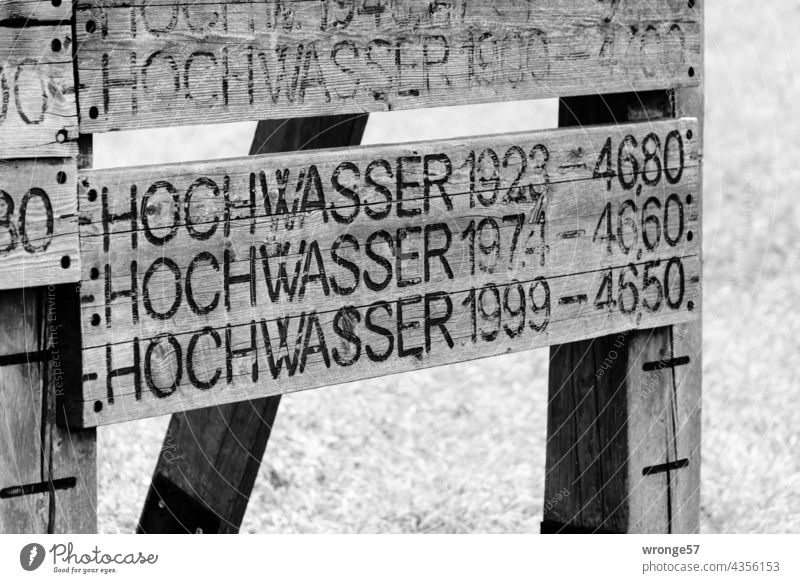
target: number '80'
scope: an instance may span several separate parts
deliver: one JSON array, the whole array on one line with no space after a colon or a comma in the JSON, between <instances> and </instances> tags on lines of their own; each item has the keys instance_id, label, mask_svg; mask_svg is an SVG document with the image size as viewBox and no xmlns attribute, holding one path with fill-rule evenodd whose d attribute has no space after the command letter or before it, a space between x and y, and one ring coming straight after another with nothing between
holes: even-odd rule
<instances>
[{"instance_id":1,"label":"number '80'","mask_svg":"<svg viewBox=\"0 0 800 583\"><path fill-rule=\"evenodd\" d=\"M0 189L0 256L6 255L14 251L20 244L25 251L32 254L46 250L52 241L54 225L52 206L47 194L42 188L34 187L28 190L22 198L17 210L13 197L6 192ZM33 212L42 213L45 218L45 234L31 234L28 218ZM15 220L15 209L17 211ZM37 225L41 222L37 220Z\"/></svg>"}]
</instances>

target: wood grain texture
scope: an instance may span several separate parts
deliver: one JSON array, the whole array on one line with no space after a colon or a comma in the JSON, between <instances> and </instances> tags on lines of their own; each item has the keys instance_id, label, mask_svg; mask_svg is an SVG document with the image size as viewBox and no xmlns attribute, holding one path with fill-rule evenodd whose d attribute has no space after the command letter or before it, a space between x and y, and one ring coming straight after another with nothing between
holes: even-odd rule
<instances>
[{"instance_id":1,"label":"wood grain texture","mask_svg":"<svg viewBox=\"0 0 800 583\"><path fill-rule=\"evenodd\" d=\"M633 350L640 360L631 367L631 386L642 388L630 394L631 417L639 421L628 425L633 459L628 467L632 486L629 532L698 533L700 528L701 416L702 386L702 319L692 322L657 330L651 339L642 340ZM697 117L702 128L703 109L702 89L679 89L674 92L673 115L690 114ZM638 467L652 468L660 466L662 471L646 475ZM644 361L659 363L648 372L644 371ZM696 9L702 14L703 5L697 2ZM698 63L698 75L702 77L702 63ZM697 144L702 149L702 131ZM702 185L702 165L699 169Z\"/></svg>"},{"instance_id":2,"label":"wood grain texture","mask_svg":"<svg viewBox=\"0 0 800 583\"><path fill-rule=\"evenodd\" d=\"M49 285L46 292L55 299L55 312L52 308L52 303L48 301L48 321L53 320L48 328L52 349L66 365L63 372L62 386L58 384L59 377L56 370L51 369L47 372L55 382L48 385L48 393L51 404L48 411L49 444L54 474L71 475L75 477L75 488L56 491L51 506L54 532L77 533L97 533L97 431L93 428L72 428L68 426L66 412L61 399L82 383L82 338L80 322L80 285L64 284L53 289ZM91 136L83 135L77 139L78 151L76 161L78 169L91 167L93 159L93 144Z\"/></svg>"},{"instance_id":3,"label":"wood grain texture","mask_svg":"<svg viewBox=\"0 0 800 583\"><path fill-rule=\"evenodd\" d=\"M695 170L699 161L690 136L698 131L692 119L666 122L530 133L400 145L331 150L180 165L84 172L81 177L82 313L85 382L82 396L74 396L75 422L92 425L280 393L548 345L625 329L692 320L698 303L699 259L694 250L699 238ZM664 178L655 183L655 164L634 175L627 145L661 136ZM287 176L286 212L271 212L280 208L275 169L280 180ZM598 160L622 171L613 176L593 178ZM259 187L261 170L268 182L269 215ZM679 173L678 136L684 136L684 164ZM240 352L257 345L256 361ZM217 195L209 180L229 186Z\"/></svg>"},{"instance_id":4,"label":"wood grain texture","mask_svg":"<svg viewBox=\"0 0 800 583\"><path fill-rule=\"evenodd\" d=\"M694 371L697 352L687 352L692 340L680 336L674 331L698 325L694 323L634 331L562 345L551 349L550 388L545 495L547 512L543 516L555 532L576 529L589 532L638 533L671 533L692 532L700 509L694 503L699 493L684 486L699 467L699 459L690 453L688 433L695 428L695 413L686 416L686 385L681 383L687 371ZM680 431L685 446L679 449L676 437Z\"/></svg>"},{"instance_id":5,"label":"wood grain texture","mask_svg":"<svg viewBox=\"0 0 800 583\"><path fill-rule=\"evenodd\" d=\"M674 473L673 489L676 503L672 505L672 532L685 533L700 533L701 481L702 388L702 318L695 322L673 326L672 349L674 354L691 356L691 364L674 369L676 426L675 433L675 449L678 459L689 459L689 465L681 471ZM702 128L704 117L704 94L701 86L696 88L683 88L675 90L675 115L679 117L690 115L696 117ZM696 4L701 17L704 10L704 0ZM704 65L701 60L699 71L701 82L704 77ZM703 169L701 165L699 179L702 184ZM702 149L703 136L701 131L700 144Z\"/></svg>"},{"instance_id":6,"label":"wood grain texture","mask_svg":"<svg viewBox=\"0 0 800 583\"><path fill-rule=\"evenodd\" d=\"M321 2L258 0L239 2L184 3L149 0L138 3L79 0L77 4L78 66L82 132L95 132L134 128L375 111L696 85L693 66L699 58L701 23L685 1L663 0L643 4L573 0L543 4L519 0L432 2L425 0L330 0Z\"/></svg>"},{"instance_id":7,"label":"wood grain texture","mask_svg":"<svg viewBox=\"0 0 800 583\"><path fill-rule=\"evenodd\" d=\"M62 341L63 329L69 324L63 319L67 306L62 302L71 292L73 311L76 307L77 294L72 286L52 286L0 292L0 317L4 324L0 330L0 395L4 420L0 434L0 447L5 453L0 459L0 533L87 533L96 532L95 429L72 430L56 427L57 397L63 393L67 384L80 382L79 360L75 360L76 344L71 347Z\"/></svg>"},{"instance_id":8,"label":"wood grain texture","mask_svg":"<svg viewBox=\"0 0 800 583\"><path fill-rule=\"evenodd\" d=\"M544 521L559 525L568 525L592 531L624 532L627 525L628 474L614 469L626 467L629 451L625 425L627 421L627 405L626 380L629 332L622 332L610 338L584 340L552 347L549 374L548 425L546 451Z\"/></svg>"},{"instance_id":9,"label":"wood grain texture","mask_svg":"<svg viewBox=\"0 0 800 583\"><path fill-rule=\"evenodd\" d=\"M699 524L701 320L678 325L614 335L552 348L549 387L547 462L545 486L545 525L548 532L637 532L670 533L697 532ZM688 90L692 103L688 105L685 91L678 92L603 96L563 100L560 115L563 125L606 123L613 120L654 119L676 115L702 115L701 90ZM699 17L703 6L696 3ZM702 148L702 137L698 137L698 147ZM556 497L566 489L567 496Z\"/></svg>"},{"instance_id":10,"label":"wood grain texture","mask_svg":"<svg viewBox=\"0 0 800 583\"><path fill-rule=\"evenodd\" d=\"M34 159L0 160L0 267L4 276L0 281L0 289L18 288L79 281L80 275L80 262L76 187L77 167L75 158L58 159L42 158Z\"/></svg>"},{"instance_id":11,"label":"wood grain texture","mask_svg":"<svg viewBox=\"0 0 800 583\"><path fill-rule=\"evenodd\" d=\"M169 502L169 496L158 490L163 478L208 510L216 519L216 533L235 533L239 530L282 397L277 395L254 400L213 406L172 415L138 526L137 532L152 534L167 533L195 533L201 526L192 510ZM262 121L257 127L250 155L360 144L368 115Z\"/></svg>"},{"instance_id":12,"label":"wood grain texture","mask_svg":"<svg viewBox=\"0 0 800 583\"><path fill-rule=\"evenodd\" d=\"M66 429L56 426L61 410L57 402L69 387L81 384L78 293L75 284L55 285L67 281L75 282L80 272L77 234L76 159L77 117L72 61L71 25L58 23L71 14L70 2L26 2L13 0L0 6L0 158L15 158L0 160L0 269L4 275L0 288L23 288L0 293L0 390L5 421L0 442L0 532L27 533L96 533L96 431ZM67 341L68 336L78 334L78 341Z\"/></svg>"},{"instance_id":13,"label":"wood grain texture","mask_svg":"<svg viewBox=\"0 0 800 583\"><path fill-rule=\"evenodd\" d=\"M0 319L5 323L0 328L0 356L20 355L19 364L7 364L0 366L0 396L2 400L3 424L0 433L0 447L4 453L0 458L0 490L22 485L40 483L47 479L42 450L42 366L36 354L41 350L37 300L41 297L35 290L24 291L0 292ZM0 533L48 533L48 513L49 491L23 496L0 498Z\"/></svg>"},{"instance_id":14,"label":"wood grain texture","mask_svg":"<svg viewBox=\"0 0 800 583\"><path fill-rule=\"evenodd\" d=\"M78 117L72 54L71 26L67 23L58 25L14 27L0 25L0 158L68 157L77 154Z\"/></svg>"},{"instance_id":15,"label":"wood grain texture","mask_svg":"<svg viewBox=\"0 0 800 583\"><path fill-rule=\"evenodd\" d=\"M95 428L81 429L67 427L65 415L59 399L73 387L81 385L81 362L79 312L79 289L74 283L44 288L47 295L48 341L53 356L47 371L47 392L48 398L47 421L47 443L53 477L70 476L74 478L75 487L54 490L50 508L52 531L56 533L97 533L97 437Z\"/></svg>"},{"instance_id":16,"label":"wood grain texture","mask_svg":"<svg viewBox=\"0 0 800 583\"><path fill-rule=\"evenodd\" d=\"M11 27L34 26L43 22L50 23L71 19L72 3L68 0L4 0L0 5L0 27Z\"/></svg>"}]
</instances>

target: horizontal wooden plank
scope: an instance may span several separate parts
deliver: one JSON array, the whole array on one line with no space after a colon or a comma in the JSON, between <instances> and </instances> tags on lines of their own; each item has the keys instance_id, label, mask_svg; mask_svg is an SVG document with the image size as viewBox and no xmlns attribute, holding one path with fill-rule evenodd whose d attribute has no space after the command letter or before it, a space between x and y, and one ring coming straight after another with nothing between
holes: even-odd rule
<instances>
[{"instance_id":1,"label":"horizontal wooden plank","mask_svg":"<svg viewBox=\"0 0 800 583\"><path fill-rule=\"evenodd\" d=\"M76 18L82 132L255 119L351 113L608 92L656 89L697 84L693 66L699 60L702 25L689 3L672 0L621 3L581 0L541 3L518 0L432 2L428 0L258 0L188 3L160 0L128 1L78 0Z\"/></svg>"},{"instance_id":2,"label":"horizontal wooden plank","mask_svg":"<svg viewBox=\"0 0 800 583\"><path fill-rule=\"evenodd\" d=\"M498 326L494 322L494 289L481 296L487 316L480 315L475 337L470 312L470 292L420 296L413 294L399 300L322 314L314 312L286 321L286 338L281 337L283 321L263 323L258 321L242 326L153 339L137 338L135 342L84 350L85 369L101 370L99 381L90 381L94 390L86 396L94 400L70 403L73 422L101 425L297 391L520 351L597 335L608 335L631 329L665 326L697 319L687 306L700 307L699 257L683 257L681 264L687 278L681 310L671 310L664 303L653 313L639 307L634 315L596 310L590 305L595 300L568 302L562 300L597 293L605 276L600 272L549 279L551 316L508 318ZM137 363L141 393L120 392L134 389L132 367ZM112 369L113 399L108 398L104 368ZM511 309L518 310L516 287L511 286ZM530 281L522 286L521 296L531 293L533 287ZM509 286L500 286L497 290L503 303ZM545 302L543 286L532 292L543 296L535 301ZM614 270L611 276L615 282L623 270ZM445 321L446 335L436 322ZM511 311L503 304L503 313ZM640 277L644 266L638 265ZM670 290L677 297L677 287Z\"/></svg>"},{"instance_id":3,"label":"horizontal wooden plank","mask_svg":"<svg viewBox=\"0 0 800 583\"><path fill-rule=\"evenodd\" d=\"M77 155L78 120L72 59L72 46L70 24L52 26L12 27L0 27L0 158L67 157Z\"/></svg>"},{"instance_id":4,"label":"horizontal wooden plank","mask_svg":"<svg viewBox=\"0 0 800 583\"><path fill-rule=\"evenodd\" d=\"M80 262L76 186L77 168L75 159L41 158L37 160L22 159L12 160L0 160L0 271L3 276L0 280L0 289L11 289L79 281L80 275Z\"/></svg>"},{"instance_id":5,"label":"horizontal wooden plank","mask_svg":"<svg viewBox=\"0 0 800 583\"><path fill-rule=\"evenodd\" d=\"M41 23L56 23L63 20L69 20L71 16L72 1L68 0L4 0L0 5L0 27L13 27L32 26Z\"/></svg>"},{"instance_id":6,"label":"horizontal wooden plank","mask_svg":"<svg viewBox=\"0 0 800 583\"><path fill-rule=\"evenodd\" d=\"M396 145L301 152L187 164L86 171L79 176L84 381L82 394L67 395L75 424L102 424L321 386L585 338L618 330L689 321L700 304L700 196L697 124L692 118L621 126L605 126ZM240 353L257 344L257 367Z\"/></svg>"}]
</instances>

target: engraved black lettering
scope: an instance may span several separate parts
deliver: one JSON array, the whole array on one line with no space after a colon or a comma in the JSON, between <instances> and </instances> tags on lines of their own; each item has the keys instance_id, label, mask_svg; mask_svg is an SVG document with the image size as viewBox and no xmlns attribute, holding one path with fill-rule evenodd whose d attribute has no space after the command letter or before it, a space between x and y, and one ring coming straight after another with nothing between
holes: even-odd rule
<instances>
[{"instance_id":1,"label":"engraved black lettering","mask_svg":"<svg viewBox=\"0 0 800 583\"><path fill-rule=\"evenodd\" d=\"M445 190L444 186L449 180L452 174L452 163L447 154L440 154L426 155L424 158L424 168L423 177L425 204L425 211L428 212L429 206L429 202L432 186L438 188L439 194L442 198L448 211L453 210L453 204L451 199ZM440 164L443 168L436 179L431 177L431 167L433 163Z\"/></svg>"},{"instance_id":2,"label":"engraved black lettering","mask_svg":"<svg viewBox=\"0 0 800 583\"><path fill-rule=\"evenodd\" d=\"M398 229L396 233L396 269L397 287L401 288L421 283L421 278L417 277L407 278L403 278L403 261L406 260L414 261L419 259L420 255L418 251L404 251L404 242L407 249L409 242L409 235L414 234L418 234L422 232L422 227L409 227Z\"/></svg>"},{"instance_id":3,"label":"engraved black lettering","mask_svg":"<svg viewBox=\"0 0 800 583\"><path fill-rule=\"evenodd\" d=\"M131 249L137 249L138 216L137 193L137 189L136 185L131 185L129 201L130 209L128 212L119 214L109 212L109 192L106 187L102 187L101 192L101 197L104 251L108 252L110 243L110 224L119 221L130 221L131 243Z\"/></svg>"},{"instance_id":4,"label":"engraved black lettering","mask_svg":"<svg viewBox=\"0 0 800 583\"><path fill-rule=\"evenodd\" d=\"M141 205L141 220L144 231L145 237L152 245L162 246L174 238L177 233L180 221L180 205L179 194L172 184L166 181L157 181L150 186L143 197ZM164 203L158 202L151 203L150 201L162 187L171 198L172 214L171 212L172 223L167 229L166 234L162 236L155 234L150 224L151 216L158 215L163 216L168 213L161 213L161 208ZM165 227L156 227L160 230Z\"/></svg>"},{"instance_id":5,"label":"engraved black lettering","mask_svg":"<svg viewBox=\"0 0 800 583\"><path fill-rule=\"evenodd\" d=\"M407 330L414 330L419 329L420 325L419 320L409 320L404 317L404 307L422 303L422 296L418 295L414 296L397 299L397 331L398 357L402 358L412 356L420 359L423 352L423 346L418 346L406 347L405 337L403 333Z\"/></svg>"},{"instance_id":6,"label":"engraved black lettering","mask_svg":"<svg viewBox=\"0 0 800 583\"><path fill-rule=\"evenodd\" d=\"M351 366L357 362L361 354L361 339L355 332L356 325L361 322L361 316L358 310L353 306L346 306L337 311L333 321L333 328L336 335L342 339L341 348L334 346L331 350L331 355L333 359L339 366L346 367Z\"/></svg>"},{"instance_id":7,"label":"engraved black lettering","mask_svg":"<svg viewBox=\"0 0 800 583\"><path fill-rule=\"evenodd\" d=\"M404 204L404 197L407 189L414 188L420 188L422 185L416 180L409 180L406 178L409 170L408 166L412 164L421 164L423 159L419 156L410 156L406 157L397 158L396 197L397 217L415 217L423 212L428 213L429 209L429 202L426 197L423 204L423 208L406 208Z\"/></svg>"},{"instance_id":8,"label":"engraved black lettering","mask_svg":"<svg viewBox=\"0 0 800 583\"><path fill-rule=\"evenodd\" d=\"M331 257L334 262L343 267L352 274L353 282L351 286L343 286L333 274L330 278L330 284L331 288L335 294L343 296L350 295L356 291L360 281L360 269L355 263L343 257L339 254L339 250L343 244L348 244L356 253L361 249L358 240L354 236L347 234L343 234L336 239L331 248Z\"/></svg>"},{"instance_id":9,"label":"engraved black lettering","mask_svg":"<svg viewBox=\"0 0 800 583\"><path fill-rule=\"evenodd\" d=\"M177 339L169 333L163 333L151 340L146 350L144 360L144 375L147 386L156 397L163 398L170 396L176 391L181 382L183 369L182 349ZM154 377L153 362L155 358L157 363L156 374L159 380L172 380L166 387L158 386ZM172 357L169 357L161 342L164 338L172 349Z\"/></svg>"},{"instance_id":10,"label":"engraved black lettering","mask_svg":"<svg viewBox=\"0 0 800 583\"><path fill-rule=\"evenodd\" d=\"M331 180L332 185L337 192L348 199L349 205L352 210L349 215L343 215L339 213L334 203L330 205L331 214L336 222L340 224L351 224L359 214L361 205L359 194L351 188L342 184L340 180L342 173L347 172L352 173L354 182L360 180L360 174L358 166L351 162L343 162L337 166L332 175Z\"/></svg>"},{"instance_id":11,"label":"engraved black lettering","mask_svg":"<svg viewBox=\"0 0 800 583\"><path fill-rule=\"evenodd\" d=\"M291 317L285 316L275 320L278 330L279 343L277 352L280 356L276 359L266 320L261 319L261 329L267 355L268 364L272 378L277 379L280 375L285 362L288 377L292 377L296 372L299 362L300 352L303 346L305 315L304 312L299 318L295 318L298 322L298 329L294 344L294 350L293 354L289 351L288 339Z\"/></svg>"},{"instance_id":12,"label":"engraved black lettering","mask_svg":"<svg viewBox=\"0 0 800 583\"><path fill-rule=\"evenodd\" d=\"M105 275L105 315L106 327L111 328L111 303L118 298L130 298L131 310L131 322L137 325L139 321L138 298L138 266L136 260L130 262L130 288L117 290L112 290L112 273L110 264L106 264L104 269Z\"/></svg>"},{"instance_id":13,"label":"engraved black lettering","mask_svg":"<svg viewBox=\"0 0 800 583\"><path fill-rule=\"evenodd\" d=\"M20 204L18 222L19 224L18 231L23 247L27 252L32 253L41 252L46 250L52 240L54 229L54 221L52 205L46 192L42 188L34 187L29 189L23 197ZM39 237L43 241L38 245L34 245L31 241L28 233L27 214L30 201L35 198L39 199L42 203L45 217L45 233L43 237Z\"/></svg>"},{"instance_id":14,"label":"engraved black lettering","mask_svg":"<svg viewBox=\"0 0 800 583\"><path fill-rule=\"evenodd\" d=\"M219 265L215 256L211 253L207 251L203 251L194 258L187 269L186 276L185 290L188 304L193 313L200 315L205 315L215 310L219 302L220 292L215 292L211 302L206 305L199 305L195 299L193 283L193 275L195 270L201 263L206 262L214 271L219 272Z\"/></svg>"},{"instance_id":15,"label":"engraved black lettering","mask_svg":"<svg viewBox=\"0 0 800 583\"><path fill-rule=\"evenodd\" d=\"M431 333L432 329L438 327L448 347L452 349L454 345L453 339L446 327L446 324L452 316L453 305L450 296L445 292L426 293L424 307L425 339L425 352L430 353L432 344ZM444 302L445 306L444 314L440 315L434 315L434 308L433 306L435 302Z\"/></svg>"},{"instance_id":16,"label":"engraved black lettering","mask_svg":"<svg viewBox=\"0 0 800 583\"><path fill-rule=\"evenodd\" d=\"M312 311L307 317L305 331L305 335L299 370L301 374L305 371L307 360L309 355L320 354L326 368L330 368L330 358L323 329L319 321L319 317L316 311ZM312 336L316 332L316 344L311 344Z\"/></svg>"},{"instance_id":17,"label":"engraved black lettering","mask_svg":"<svg viewBox=\"0 0 800 583\"><path fill-rule=\"evenodd\" d=\"M366 255L386 271L386 276L382 281L377 282L372 278L367 270L364 270L364 282L371 291L380 291L386 288L389 284L392 278L393 270L392 262L387 259L375 251L373 247L379 245L378 238L385 244L393 256L395 253L394 241L388 232L381 230L372 233L368 238L365 245L365 249Z\"/></svg>"},{"instance_id":18,"label":"engraved black lettering","mask_svg":"<svg viewBox=\"0 0 800 583\"><path fill-rule=\"evenodd\" d=\"M268 294L272 302L279 302L282 287L289 301L293 300L296 292L306 251L305 252L306 242L302 240L297 254L298 258L295 264L294 276L290 285L286 264L287 257L292 243L286 242L282 245L275 243L269 246L261 245L260 250L263 271L267 287ZM279 259L277 277L273 278L269 262L269 257L275 257Z\"/></svg>"},{"instance_id":19,"label":"engraved black lettering","mask_svg":"<svg viewBox=\"0 0 800 583\"><path fill-rule=\"evenodd\" d=\"M188 345L186 371L191 384L196 388L202 390L208 390L214 387L218 381L221 375L221 369L217 368L208 380L204 381L199 379L196 374L194 360L196 347L201 338L205 337L209 337L213 340L215 348L220 348L221 344L221 338L217 331L211 327L205 327L192 336ZM207 367L207 363L209 359L204 357L201 361L203 365L204 372L208 373Z\"/></svg>"},{"instance_id":20,"label":"engraved black lettering","mask_svg":"<svg viewBox=\"0 0 800 583\"><path fill-rule=\"evenodd\" d=\"M197 189L204 188L208 190L215 199L219 196L220 190L217 184L209 178L204 177L200 177L193 182L189 187L184 198L184 209L186 228L190 236L195 240L204 241L212 237L218 228L219 218L216 214L211 222L211 227L204 231L198 231L195 226L191 211L191 205L192 199Z\"/></svg>"},{"instance_id":21,"label":"engraved black lettering","mask_svg":"<svg viewBox=\"0 0 800 583\"><path fill-rule=\"evenodd\" d=\"M231 266L235 260L235 256L229 249L225 249L223 257L224 258L223 275L225 302L225 306L227 310L231 310L230 293L230 286L234 284L249 283L250 301L251 308L256 305L257 296L255 267L256 265L256 252L255 247L249 247L249 269L247 273L236 275L231 275Z\"/></svg>"},{"instance_id":22,"label":"engraved black lettering","mask_svg":"<svg viewBox=\"0 0 800 583\"><path fill-rule=\"evenodd\" d=\"M111 345L106 345L106 368L107 402L112 405L115 400L113 388L113 379L122 376L132 375L136 401L141 400L141 381L139 341L138 337L134 337L131 344L132 349L133 363L129 366L113 368L112 357L113 350Z\"/></svg>"},{"instance_id":23,"label":"engraved black lettering","mask_svg":"<svg viewBox=\"0 0 800 583\"><path fill-rule=\"evenodd\" d=\"M240 358L252 355L253 359L251 366L251 378L252 382L258 381L259 373L257 346L257 330L255 321L251 321L247 327L250 335L250 346L237 349L233 348L234 344L233 337L233 328L230 324L226 324L226 380L229 385L233 383L233 366L234 358ZM237 372L243 373L245 369L241 369Z\"/></svg>"},{"instance_id":24,"label":"engraved black lettering","mask_svg":"<svg viewBox=\"0 0 800 583\"><path fill-rule=\"evenodd\" d=\"M310 165L305 175L302 199L300 207L302 212L308 213L314 210L321 210L324 222L328 223L325 195L319 173L315 165Z\"/></svg>"},{"instance_id":25,"label":"engraved black lettering","mask_svg":"<svg viewBox=\"0 0 800 583\"><path fill-rule=\"evenodd\" d=\"M385 173L388 179L392 179L393 175L391 166L388 161L382 159L373 161L368 166L365 173L365 181L367 185L375 189L377 193L381 194L385 200L385 204L382 210L379 211L373 210L372 206L379 203L369 202L365 201L365 214L373 220L381 220L386 218L391 211L391 206L393 199L391 190L385 185L377 182L373 174L377 169L382 169Z\"/></svg>"},{"instance_id":26,"label":"engraved black lettering","mask_svg":"<svg viewBox=\"0 0 800 583\"><path fill-rule=\"evenodd\" d=\"M307 250L300 288L298 293L298 297L301 301L305 295L307 286L309 282L318 282L321 284L323 293L327 297L330 292L324 264L318 242L313 240ZM311 273L312 261L316 264L316 273Z\"/></svg>"},{"instance_id":27,"label":"engraved black lettering","mask_svg":"<svg viewBox=\"0 0 800 583\"><path fill-rule=\"evenodd\" d=\"M431 259L435 257L439 258L443 269L448 279L453 279L454 275L446 256L450 248L452 240L452 235L449 226L445 223L438 223L431 225L426 225L424 233L424 280L427 284L431 279L431 271L430 267ZM437 233L444 235L444 242L438 247L434 248L432 244Z\"/></svg>"},{"instance_id":28,"label":"engraved black lettering","mask_svg":"<svg viewBox=\"0 0 800 583\"><path fill-rule=\"evenodd\" d=\"M158 257L151 265L144 274L142 287L143 289L143 303L146 313L151 317L157 320L166 320L172 318L179 308L182 298L181 275L180 269L176 263L171 259L167 257ZM160 312L155 309L152 304L150 290L150 280L154 276L162 265L171 272L174 285L174 295L172 303L166 311ZM162 285L158 287L162 291L166 291L166 286Z\"/></svg>"},{"instance_id":29,"label":"engraved black lettering","mask_svg":"<svg viewBox=\"0 0 800 583\"><path fill-rule=\"evenodd\" d=\"M365 318L365 326L368 330L386 338L388 344L386 348L382 353L376 352L371 344L366 344L365 351L370 360L374 362L384 362L390 357L394 349L394 335L391 330L377 324L372 320L378 310L384 310L390 318L392 315L392 307L388 302L380 301L371 305L367 310Z\"/></svg>"}]
</instances>

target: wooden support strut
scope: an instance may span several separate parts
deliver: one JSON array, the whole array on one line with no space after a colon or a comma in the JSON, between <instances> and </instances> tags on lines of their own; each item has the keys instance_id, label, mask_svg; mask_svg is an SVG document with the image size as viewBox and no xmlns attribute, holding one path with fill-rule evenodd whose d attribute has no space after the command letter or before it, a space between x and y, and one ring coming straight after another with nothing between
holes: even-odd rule
<instances>
[{"instance_id":1,"label":"wooden support strut","mask_svg":"<svg viewBox=\"0 0 800 583\"><path fill-rule=\"evenodd\" d=\"M277 412L281 395L212 407L176 414L172 416L136 532L149 534L180 533L238 533ZM258 124L250 155L356 145L361 142L368 115L352 116L329 116L301 119L262 121Z\"/></svg>"},{"instance_id":2,"label":"wooden support strut","mask_svg":"<svg viewBox=\"0 0 800 583\"><path fill-rule=\"evenodd\" d=\"M701 354L701 320L691 323L648 330L641 330L551 347L544 518L541 533L690 533L699 531ZM649 120L688 114L702 119L702 98L700 90L638 93L562 99L558 122L562 126Z\"/></svg>"}]
</instances>

